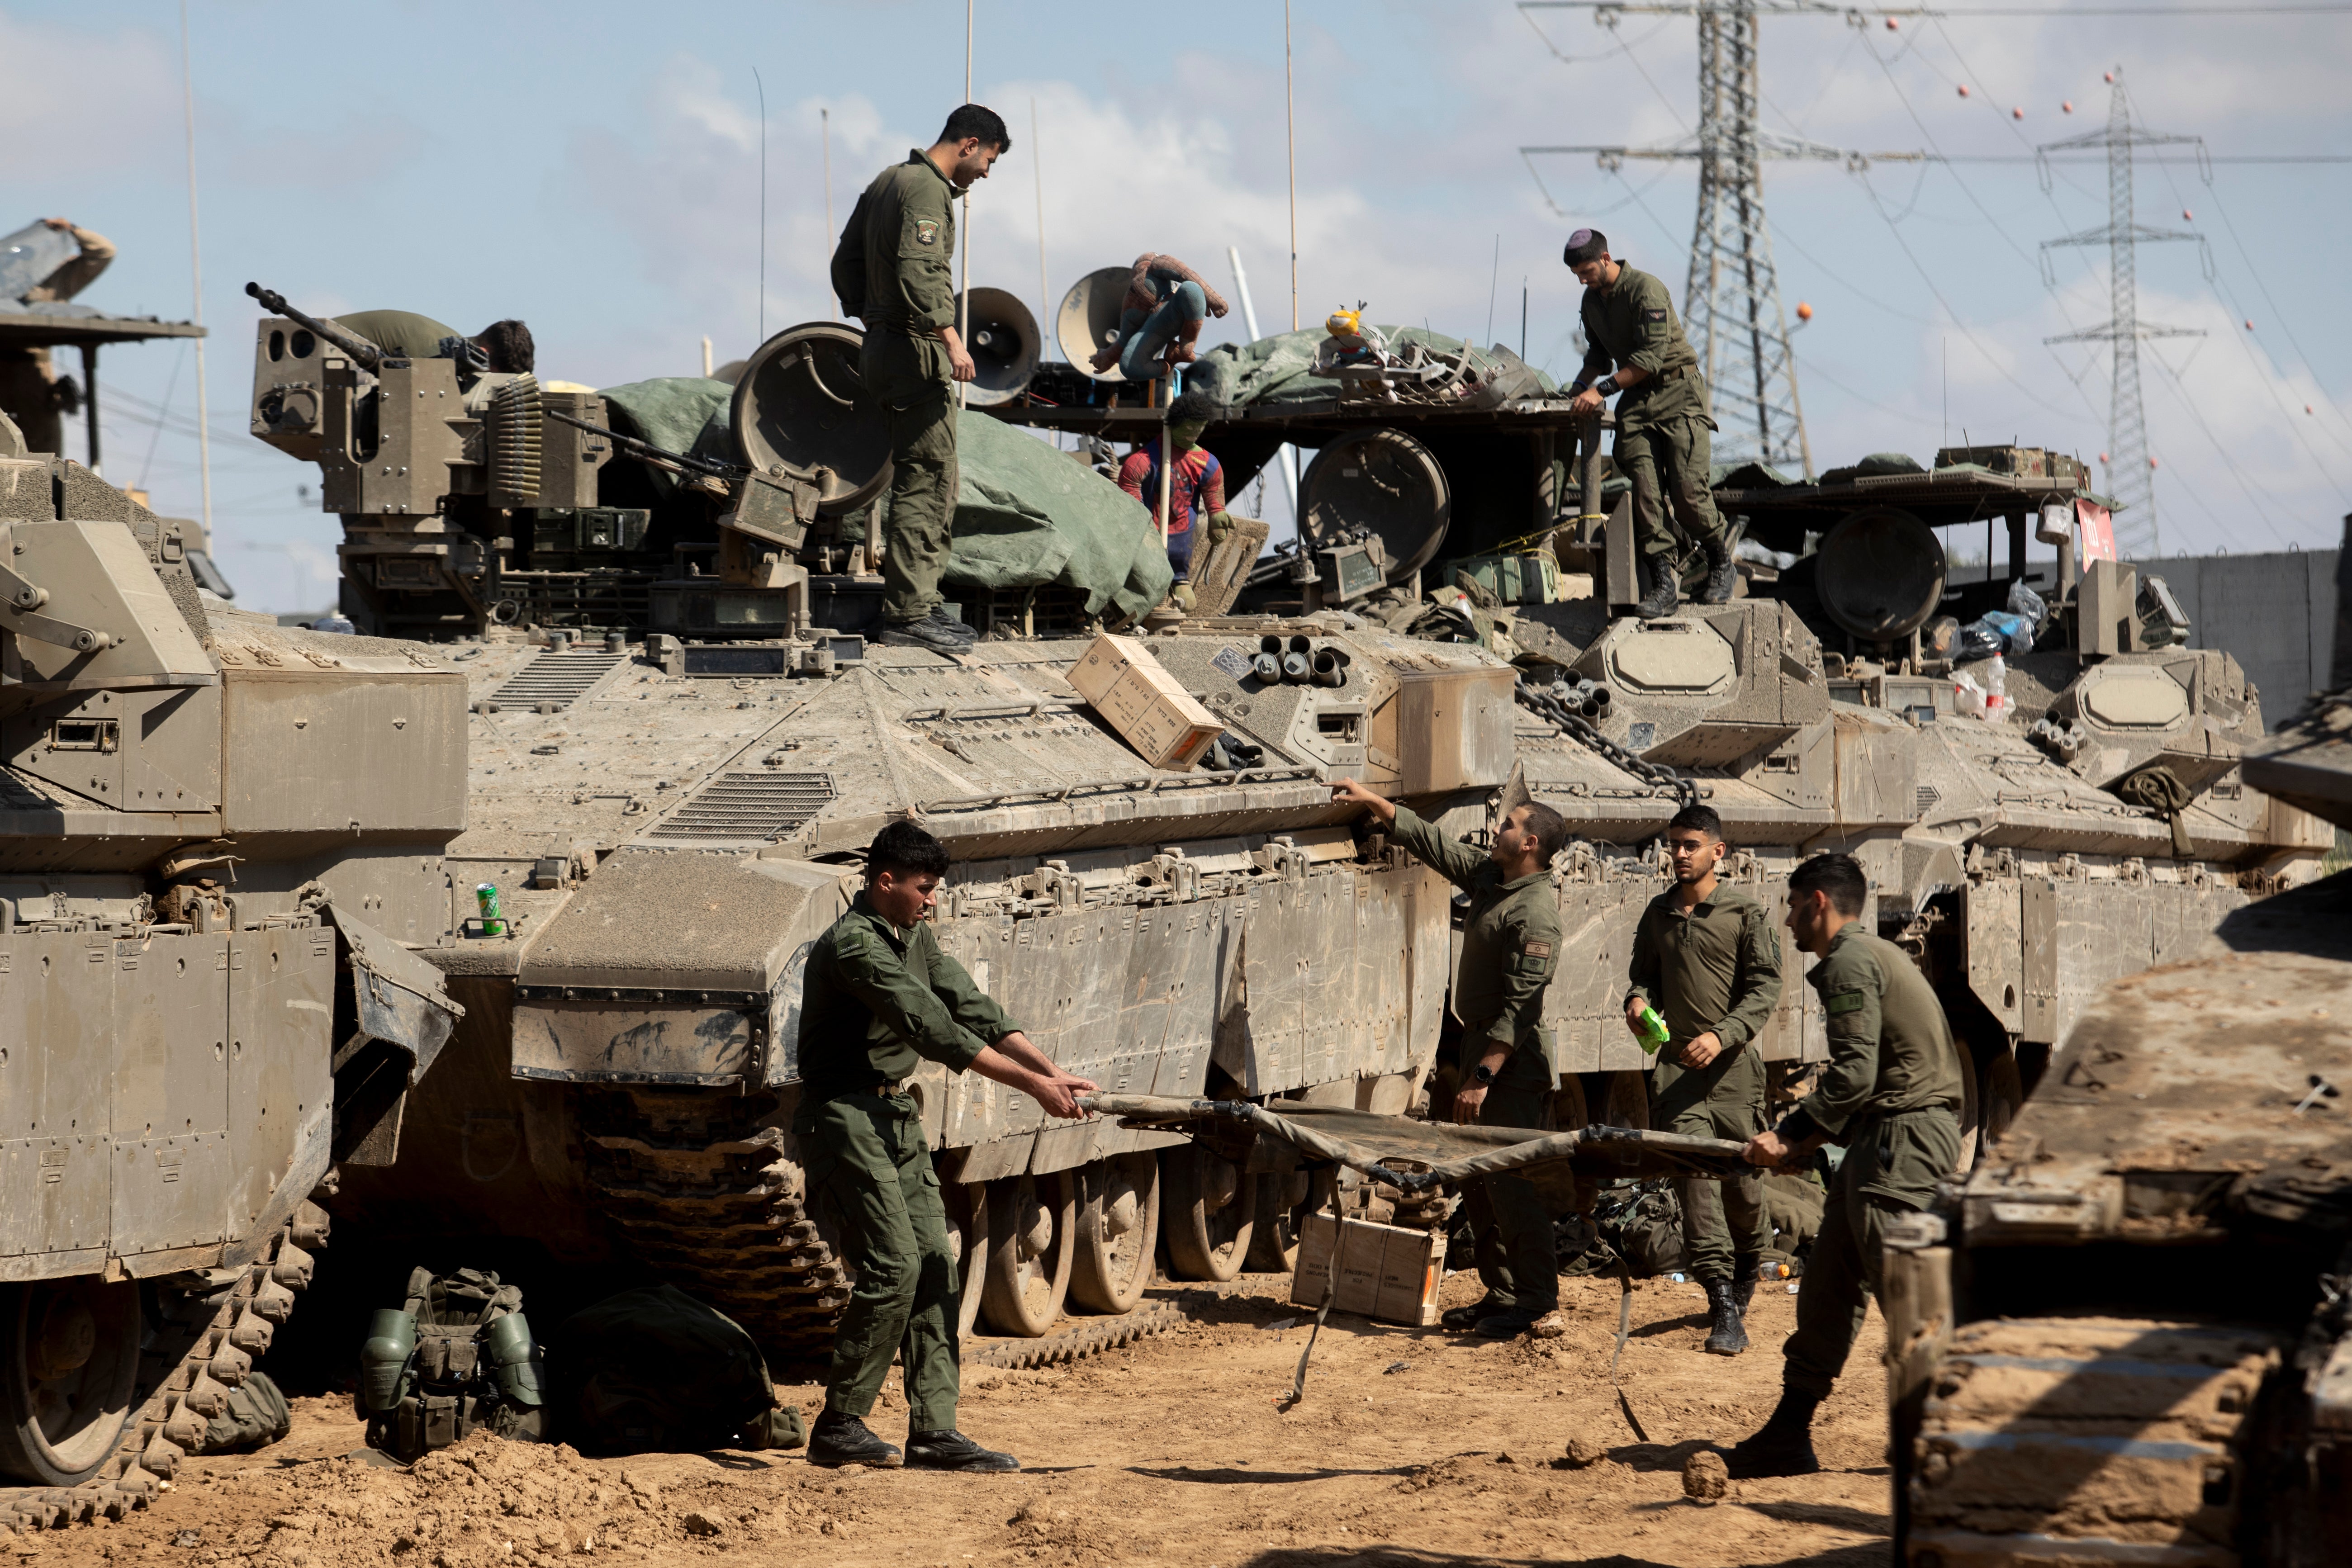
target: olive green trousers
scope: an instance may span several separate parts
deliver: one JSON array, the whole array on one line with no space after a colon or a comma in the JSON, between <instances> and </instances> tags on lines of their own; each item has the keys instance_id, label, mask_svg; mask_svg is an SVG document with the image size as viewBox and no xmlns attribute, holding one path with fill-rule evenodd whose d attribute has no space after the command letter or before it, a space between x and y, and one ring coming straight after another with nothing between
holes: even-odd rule
<instances>
[{"instance_id":1,"label":"olive green trousers","mask_svg":"<svg viewBox=\"0 0 2352 1568\"><path fill-rule=\"evenodd\" d=\"M1865 1290L1875 1296L1883 1289L1885 1234L1893 1222L1928 1205L1937 1182L1956 1164L1959 1142L1958 1120L1949 1110L1937 1108L1859 1121L1850 1129L1847 1152L1829 1187L1822 1222L1798 1293L1796 1331L1784 1343L1783 1386L1799 1393L1825 1399L1841 1372L1865 1316Z\"/></svg>"},{"instance_id":2,"label":"olive green trousers","mask_svg":"<svg viewBox=\"0 0 2352 1568\"><path fill-rule=\"evenodd\" d=\"M879 330L866 334L860 365L868 391L881 402L887 415L893 462L883 574L885 579L884 618L900 624L923 619L944 601L940 584L949 563L956 495L960 484L955 401L945 344L937 339Z\"/></svg>"},{"instance_id":3,"label":"olive green trousers","mask_svg":"<svg viewBox=\"0 0 2352 1568\"><path fill-rule=\"evenodd\" d=\"M1654 1070L1654 1121L1663 1130L1680 1134L1746 1142L1765 1125L1765 1065L1751 1045L1701 1069L1684 1069L1666 1062ZM1675 1183L1683 1215L1685 1247L1692 1277L1703 1280L1730 1280L1738 1259L1756 1260L1772 1240L1760 1168L1749 1167L1735 1179L1682 1177Z\"/></svg>"},{"instance_id":4,"label":"olive green trousers","mask_svg":"<svg viewBox=\"0 0 2352 1568\"><path fill-rule=\"evenodd\" d=\"M1536 1314L1550 1311L1559 1302L1557 1254L1550 1210L1531 1182L1510 1174L1473 1179L1463 1184L1464 1209L1475 1238L1477 1270L1488 1294L1497 1304ZM1550 1071L1539 1051L1523 1047L1514 1052L1480 1105L1479 1124L1538 1130L1546 1126L1549 1113ZM1475 1057L1466 1057L1459 1081L1466 1082Z\"/></svg>"},{"instance_id":5,"label":"olive green trousers","mask_svg":"<svg viewBox=\"0 0 2352 1568\"><path fill-rule=\"evenodd\" d=\"M1634 431L1618 431L1613 447L1613 461L1632 480L1635 530L1643 554L1679 552L1680 544L1667 517L1668 505L1693 544L1724 536L1724 525L1710 492L1711 430L1706 416L1694 412L1673 416Z\"/></svg>"},{"instance_id":6,"label":"olive green trousers","mask_svg":"<svg viewBox=\"0 0 2352 1568\"><path fill-rule=\"evenodd\" d=\"M855 1284L839 1328L828 1381L827 1409L861 1418L870 1412L895 1355L901 1355L911 1432L952 1430L960 1390L957 1256L947 1233L942 1198L916 1101L903 1094L856 1093L803 1108L793 1125L806 1151L811 1191L830 1206Z\"/></svg>"}]
</instances>

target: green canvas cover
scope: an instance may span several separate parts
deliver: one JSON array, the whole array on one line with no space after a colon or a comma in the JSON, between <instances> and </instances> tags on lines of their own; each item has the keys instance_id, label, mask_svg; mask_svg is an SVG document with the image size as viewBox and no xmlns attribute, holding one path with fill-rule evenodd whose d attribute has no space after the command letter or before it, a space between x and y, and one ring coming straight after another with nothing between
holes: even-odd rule
<instances>
[{"instance_id":1,"label":"green canvas cover","mask_svg":"<svg viewBox=\"0 0 2352 1568\"><path fill-rule=\"evenodd\" d=\"M557 1435L586 1454L606 1454L798 1446L806 1439L796 1410L779 1409L763 1357L750 1333L724 1314L670 1285L656 1285L623 1291L576 1313L557 1329L549 1357L556 1383Z\"/></svg>"},{"instance_id":2,"label":"green canvas cover","mask_svg":"<svg viewBox=\"0 0 2352 1568\"><path fill-rule=\"evenodd\" d=\"M981 411L962 410L957 426L961 472L951 555L944 581L950 588L988 590L1060 585L1084 592L1087 615L1139 617L1166 598L1173 575L1150 520L1135 500L1081 461ZM727 383L699 378L664 378L604 389L615 428L667 450L736 461L730 431L733 388ZM665 498L676 490L675 475L646 468L647 478Z\"/></svg>"},{"instance_id":3,"label":"green canvas cover","mask_svg":"<svg viewBox=\"0 0 2352 1568\"><path fill-rule=\"evenodd\" d=\"M1337 399L1340 391L1338 379L1312 374L1313 360L1328 333L1319 329L1286 332L1241 344L1222 344L1201 356L1184 374L1185 390L1202 392L1228 408L1269 406ZM1396 351L1418 342L1433 353L1451 354L1461 352L1464 342L1421 328L1384 326L1378 329ZM1558 383L1538 371L1538 380L1547 396L1557 392Z\"/></svg>"},{"instance_id":4,"label":"green canvas cover","mask_svg":"<svg viewBox=\"0 0 2352 1568\"><path fill-rule=\"evenodd\" d=\"M1138 501L1081 460L984 413L965 409L958 419L960 482L947 585L988 590L1055 584L1084 591L1087 615L1138 618L1165 599L1173 577L1152 516Z\"/></svg>"}]
</instances>

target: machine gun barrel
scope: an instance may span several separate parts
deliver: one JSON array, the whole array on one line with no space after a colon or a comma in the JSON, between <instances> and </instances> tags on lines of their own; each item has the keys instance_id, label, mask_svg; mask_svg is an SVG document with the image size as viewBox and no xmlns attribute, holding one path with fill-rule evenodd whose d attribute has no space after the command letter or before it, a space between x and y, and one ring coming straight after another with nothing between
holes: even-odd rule
<instances>
[{"instance_id":1,"label":"machine gun barrel","mask_svg":"<svg viewBox=\"0 0 2352 1568\"><path fill-rule=\"evenodd\" d=\"M289 304L282 294L249 280L244 291L273 313L290 319L346 353L364 369L374 374L384 354L382 348L336 324L312 317Z\"/></svg>"}]
</instances>

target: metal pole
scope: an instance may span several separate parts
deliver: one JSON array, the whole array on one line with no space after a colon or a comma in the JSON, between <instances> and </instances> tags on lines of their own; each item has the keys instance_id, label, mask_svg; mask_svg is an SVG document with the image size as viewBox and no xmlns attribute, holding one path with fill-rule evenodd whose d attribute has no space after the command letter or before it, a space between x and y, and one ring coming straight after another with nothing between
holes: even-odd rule
<instances>
[{"instance_id":1,"label":"metal pole","mask_svg":"<svg viewBox=\"0 0 2352 1568\"><path fill-rule=\"evenodd\" d=\"M962 195L962 222L961 226L957 314L958 338L964 341L969 353L969 255L971 234L970 189L968 185ZM972 61L975 0L967 0L967 28L964 102L970 104L972 93ZM958 384L958 405L960 408L968 406L969 382Z\"/></svg>"},{"instance_id":2,"label":"metal pole","mask_svg":"<svg viewBox=\"0 0 2352 1568\"><path fill-rule=\"evenodd\" d=\"M767 226L766 207L767 193L767 140L763 82L755 66L753 70L760 105L760 162L758 320L759 342L765 342L764 320L765 296L764 270Z\"/></svg>"},{"instance_id":3,"label":"metal pole","mask_svg":"<svg viewBox=\"0 0 2352 1568\"><path fill-rule=\"evenodd\" d=\"M1290 3L1285 0L1286 110L1288 143L1288 165L1292 331L1299 331L1298 293L1298 258L1296 163L1296 131Z\"/></svg>"},{"instance_id":4,"label":"metal pole","mask_svg":"<svg viewBox=\"0 0 2352 1568\"><path fill-rule=\"evenodd\" d=\"M1229 246L1228 252L1245 326L1254 342L1261 336L1246 275L1237 247ZM1286 443L1277 453L1295 525L1297 510L1298 472L1297 448Z\"/></svg>"},{"instance_id":5,"label":"metal pole","mask_svg":"<svg viewBox=\"0 0 2352 1568\"><path fill-rule=\"evenodd\" d=\"M187 154L191 239L192 283L194 292L193 324L203 328L203 296L194 132L193 83L186 0L180 4L184 76L184 112ZM213 536L212 492L209 462L209 426L204 335L200 332L194 342L195 361L197 413L203 521L209 548L218 549L218 542ZM95 452L95 387L92 391L92 446Z\"/></svg>"},{"instance_id":6,"label":"metal pole","mask_svg":"<svg viewBox=\"0 0 2352 1568\"><path fill-rule=\"evenodd\" d=\"M100 429L97 373L98 345L92 342L80 345L84 386L83 391L87 447L87 465L93 473L100 473L101 468Z\"/></svg>"},{"instance_id":7,"label":"metal pole","mask_svg":"<svg viewBox=\"0 0 2352 1568\"><path fill-rule=\"evenodd\" d=\"M706 379L713 378L714 372L713 342L709 335L706 334L701 337L701 354L702 376Z\"/></svg>"},{"instance_id":8,"label":"metal pole","mask_svg":"<svg viewBox=\"0 0 2352 1568\"><path fill-rule=\"evenodd\" d=\"M1161 543L1164 555L1170 532L1171 499L1171 439L1164 404L1159 437L1158 518ZM1157 384L1172 392L1174 384L1171 376Z\"/></svg>"},{"instance_id":9,"label":"metal pole","mask_svg":"<svg viewBox=\"0 0 2352 1568\"><path fill-rule=\"evenodd\" d=\"M1041 300L1041 310L1038 320L1041 337L1041 352L1045 334L1051 331L1053 318L1046 263L1046 249L1042 190L1042 163L1038 138L1035 100L1033 95L1030 100L1032 128L1030 142L1037 220Z\"/></svg>"},{"instance_id":10,"label":"metal pole","mask_svg":"<svg viewBox=\"0 0 2352 1568\"><path fill-rule=\"evenodd\" d=\"M838 237L835 229L835 217L830 172L829 108L821 109L821 131L823 145L823 173L826 221L827 268L829 273L831 247ZM828 313L839 320L838 300L834 297L828 280L827 296L833 307Z\"/></svg>"}]
</instances>

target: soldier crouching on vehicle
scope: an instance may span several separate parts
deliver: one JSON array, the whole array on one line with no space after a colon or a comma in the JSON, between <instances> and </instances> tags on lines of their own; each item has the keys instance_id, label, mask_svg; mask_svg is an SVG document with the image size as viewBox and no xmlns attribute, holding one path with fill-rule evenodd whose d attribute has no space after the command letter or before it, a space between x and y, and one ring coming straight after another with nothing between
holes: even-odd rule
<instances>
[{"instance_id":1,"label":"soldier crouching on vehicle","mask_svg":"<svg viewBox=\"0 0 2352 1568\"><path fill-rule=\"evenodd\" d=\"M1811 1474L1822 1468L1811 1441L1811 1421L1842 1371L1865 1313L1864 1292L1881 1289L1885 1232L1893 1221L1928 1205L1937 1182L1955 1169L1959 1150L1963 1067L1945 1014L1926 975L1901 947L1864 931L1858 921L1869 890L1865 875L1851 856L1825 853L1802 863L1790 878L1787 923L1802 949L1821 960L1806 978L1822 998L1830 1055L1816 1089L1771 1129L1748 1141L1744 1157L1758 1166L1774 1166L1837 1141L1847 1150L1832 1181L1797 1304L1798 1329L1784 1343L1783 1394L1765 1426L1727 1452L1727 1467L1734 1479Z\"/></svg>"},{"instance_id":2,"label":"soldier crouching on vehicle","mask_svg":"<svg viewBox=\"0 0 2352 1568\"><path fill-rule=\"evenodd\" d=\"M809 1460L821 1466L898 1466L901 1453L864 1425L895 1355L903 1355L903 1379L910 1413L905 1467L971 1471L1017 1470L1013 1456L987 1450L954 1429L959 1392L958 1266L918 1103L906 1088L924 1059L971 1071L1033 1096L1051 1118L1080 1118L1074 1097L1097 1086L1057 1068L940 947L929 923L950 858L943 843L909 821L885 826L867 850L866 889L810 951L803 985L799 1060L803 1088L792 1129L806 1152L811 1190L831 1204L856 1283L837 1334L824 1408L811 1431Z\"/></svg>"}]
</instances>

